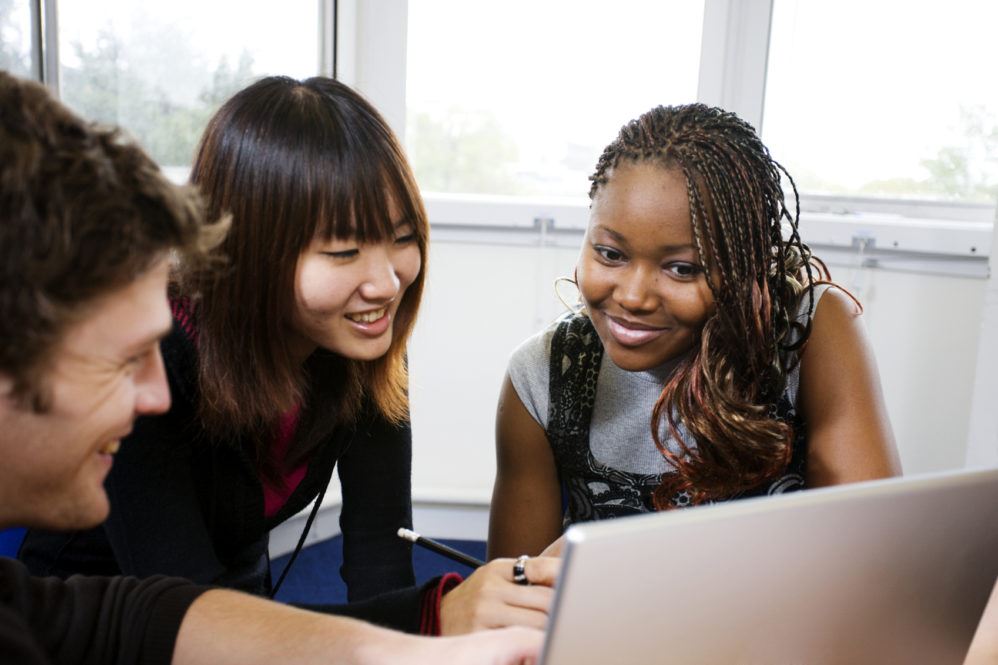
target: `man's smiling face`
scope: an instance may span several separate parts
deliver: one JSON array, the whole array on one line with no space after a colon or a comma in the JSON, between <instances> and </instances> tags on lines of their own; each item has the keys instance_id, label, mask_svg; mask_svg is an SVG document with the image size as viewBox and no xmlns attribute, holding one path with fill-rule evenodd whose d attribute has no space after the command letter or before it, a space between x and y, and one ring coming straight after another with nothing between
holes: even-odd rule
<instances>
[{"instance_id":1,"label":"man's smiling face","mask_svg":"<svg viewBox=\"0 0 998 665\"><path fill-rule=\"evenodd\" d=\"M139 415L162 413L169 409L170 399L158 342L170 330L171 318L166 293L168 262L163 258L131 284L104 295L84 309L83 315L67 327L47 364L43 386L48 395L48 408L41 413L9 396L11 381L0 373L0 524L69 529L93 527L106 519L110 507L103 485L121 439L130 433L134 421Z\"/></svg>"}]
</instances>

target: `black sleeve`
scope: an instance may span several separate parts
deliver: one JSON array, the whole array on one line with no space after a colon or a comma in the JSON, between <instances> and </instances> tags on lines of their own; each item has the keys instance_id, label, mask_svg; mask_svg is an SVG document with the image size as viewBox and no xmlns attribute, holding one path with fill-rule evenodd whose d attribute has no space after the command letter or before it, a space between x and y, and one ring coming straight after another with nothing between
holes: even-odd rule
<instances>
[{"instance_id":1,"label":"black sleeve","mask_svg":"<svg viewBox=\"0 0 998 665\"><path fill-rule=\"evenodd\" d=\"M166 574L186 578L199 583L213 583L221 579L227 570L218 557L198 499L198 491L192 471L192 462L185 450L190 447L183 441L177 412L140 420L136 424L133 434L124 440L105 485L112 508L104 529L122 574L143 577L155 574Z\"/></svg>"},{"instance_id":2,"label":"black sleeve","mask_svg":"<svg viewBox=\"0 0 998 665\"><path fill-rule=\"evenodd\" d=\"M424 593L440 582L438 577L420 586L394 590L366 600L337 605L298 605L299 607L313 611L358 619L380 626L413 634L419 634L422 616L422 601Z\"/></svg>"},{"instance_id":3,"label":"black sleeve","mask_svg":"<svg viewBox=\"0 0 998 665\"><path fill-rule=\"evenodd\" d=\"M0 559L0 661L7 663L105 663L119 665L136 663L169 665L181 622L192 602L206 589L175 578L156 577L145 580L122 577L76 577L63 581L53 577L43 578L30 577L24 565L9 559Z\"/></svg>"},{"instance_id":4,"label":"black sleeve","mask_svg":"<svg viewBox=\"0 0 998 665\"><path fill-rule=\"evenodd\" d=\"M412 528L411 487L411 430L408 424L393 426L378 414L365 418L338 464L342 488L343 503L340 522L343 539L343 565L340 573L348 588L348 598L351 602L364 600L383 593L412 586L415 582L412 564L411 544L396 536L399 527Z\"/></svg>"},{"instance_id":5,"label":"black sleeve","mask_svg":"<svg viewBox=\"0 0 998 665\"><path fill-rule=\"evenodd\" d=\"M198 583L221 583L227 568L219 559L199 500L199 485L194 473L194 450L200 443L203 448L205 442L197 439L202 433L197 426L191 385L194 360L191 349L177 323L162 347L173 403L168 413L159 416L139 418L132 434L123 441L105 485L111 504L111 512L103 527L122 574L142 577L159 574L183 577Z\"/></svg>"},{"instance_id":6,"label":"black sleeve","mask_svg":"<svg viewBox=\"0 0 998 665\"><path fill-rule=\"evenodd\" d=\"M47 665L52 662L34 639L24 618L5 605L0 605L0 663L16 663L20 665Z\"/></svg>"}]
</instances>

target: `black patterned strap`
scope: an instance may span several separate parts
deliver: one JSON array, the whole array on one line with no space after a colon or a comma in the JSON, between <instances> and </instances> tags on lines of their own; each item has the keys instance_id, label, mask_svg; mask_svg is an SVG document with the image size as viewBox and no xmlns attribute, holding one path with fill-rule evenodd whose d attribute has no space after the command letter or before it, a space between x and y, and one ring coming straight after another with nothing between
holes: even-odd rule
<instances>
[{"instance_id":1,"label":"black patterned strap","mask_svg":"<svg viewBox=\"0 0 998 665\"><path fill-rule=\"evenodd\" d=\"M566 524L650 511L652 491L661 483L659 474L635 474L613 469L595 459L590 447L590 427L595 402L598 376L603 356L603 347L588 317L581 314L565 316L558 324L552 338L549 372L549 391L548 436L567 498Z\"/></svg>"},{"instance_id":2,"label":"black patterned strap","mask_svg":"<svg viewBox=\"0 0 998 665\"><path fill-rule=\"evenodd\" d=\"M552 339L549 372L549 407L547 432L559 469L580 472L585 466L584 462L589 446L589 430L595 399L596 387L603 349L589 318L579 313L562 318L558 323Z\"/></svg>"}]
</instances>

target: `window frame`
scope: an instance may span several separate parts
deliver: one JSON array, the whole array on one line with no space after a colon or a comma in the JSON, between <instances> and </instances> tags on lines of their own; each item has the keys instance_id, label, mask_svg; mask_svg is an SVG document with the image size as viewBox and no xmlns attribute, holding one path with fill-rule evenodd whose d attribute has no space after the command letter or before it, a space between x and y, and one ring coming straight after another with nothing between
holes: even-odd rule
<instances>
[{"instance_id":1,"label":"window frame","mask_svg":"<svg viewBox=\"0 0 998 665\"><path fill-rule=\"evenodd\" d=\"M889 247L896 251L980 259L989 256L996 213L996 205L801 194L801 217L809 238L822 238L821 245L851 247L859 240L876 236L878 248ZM406 108L406 67L408 0L315 0L319 5L320 73L334 76L361 91L378 107L404 143ZM773 0L705 0L697 100L733 110L756 127L762 127ZM583 194L576 200L429 193L425 196L433 225L527 228L543 226L575 231L585 227L588 203ZM32 19L32 51L37 79L59 93L58 0L28 0Z\"/></svg>"},{"instance_id":2,"label":"window frame","mask_svg":"<svg viewBox=\"0 0 998 665\"><path fill-rule=\"evenodd\" d=\"M996 204L971 204L928 201L801 194L801 222L813 244L848 249L860 243L878 250L979 261L990 255ZM773 0L706 0L704 16L697 101L730 109L758 128L762 128L773 4ZM382 112L404 142L406 111L406 38L408 0L378 0L377 11L365 0L337 0L338 22L337 72L341 79L361 90ZM433 225L443 227L506 227L521 229L541 226L566 230L585 228L588 202L580 193L580 200L429 193L424 195Z\"/></svg>"},{"instance_id":3,"label":"window frame","mask_svg":"<svg viewBox=\"0 0 998 665\"><path fill-rule=\"evenodd\" d=\"M32 57L36 67L34 78L52 89L58 98L62 96L59 77L58 0L26 0L29 6L32 24ZM338 0L312 0L318 4L319 23L316 36L319 42L319 55L318 70L322 75L335 76L338 26L337 19L337 10Z\"/></svg>"}]
</instances>

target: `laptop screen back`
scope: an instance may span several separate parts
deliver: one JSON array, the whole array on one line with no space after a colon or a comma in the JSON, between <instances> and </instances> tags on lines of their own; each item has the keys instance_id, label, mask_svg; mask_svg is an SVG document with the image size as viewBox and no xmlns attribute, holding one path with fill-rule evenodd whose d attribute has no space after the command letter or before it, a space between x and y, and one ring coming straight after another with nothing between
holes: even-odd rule
<instances>
[{"instance_id":1,"label":"laptop screen back","mask_svg":"<svg viewBox=\"0 0 998 665\"><path fill-rule=\"evenodd\" d=\"M552 614L542 662L546 665L584 665L588 663L774 665L961 663L998 572L998 469L871 482L577 526L569 530L564 564Z\"/></svg>"}]
</instances>

